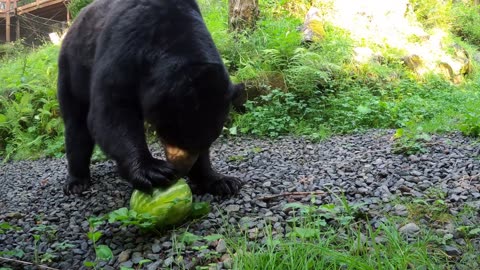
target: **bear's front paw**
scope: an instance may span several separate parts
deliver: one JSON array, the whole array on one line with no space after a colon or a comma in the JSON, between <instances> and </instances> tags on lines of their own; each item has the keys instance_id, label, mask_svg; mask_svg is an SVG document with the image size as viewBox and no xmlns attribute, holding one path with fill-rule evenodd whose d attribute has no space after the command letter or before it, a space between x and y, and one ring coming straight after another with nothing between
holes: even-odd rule
<instances>
[{"instance_id":1,"label":"bear's front paw","mask_svg":"<svg viewBox=\"0 0 480 270\"><path fill-rule=\"evenodd\" d=\"M229 196L234 195L239 192L240 188L242 187L243 183L239 178L223 175L219 174L211 178L206 187L200 187L200 193L209 193L213 195L224 196Z\"/></svg>"},{"instance_id":2,"label":"bear's front paw","mask_svg":"<svg viewBox=\"0 0 480 270\"><path fill-rule=\"evenodd\" d=\"M90 178L80 178L72 176L68 176L67 182L65 184L63 188L63 191L65 195L78 195L82 193L87 190L90 186L91 185Z\"/></svg>"},{"instance_id":3,"label":"bear's front paw","mask_svg":"<svg viewBox=\"0 0 480 270\"><path fill-rule=\"evenodd\" d=\"M177 173L173 165L163 160L153 159L153 160L143 164L139 164L129 175L128 177L134 188L151 194L153 187L167 187L175 182L178 178L176 175Z\"/></svg>"}]
</instances>

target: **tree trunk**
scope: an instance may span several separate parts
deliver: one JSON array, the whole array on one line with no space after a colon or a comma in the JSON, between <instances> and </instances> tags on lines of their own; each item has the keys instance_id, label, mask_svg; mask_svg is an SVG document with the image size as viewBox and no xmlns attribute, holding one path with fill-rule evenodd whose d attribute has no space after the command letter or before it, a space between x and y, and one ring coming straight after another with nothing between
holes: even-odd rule
<instances>
[{"instance_id":1,"label":"tree trunk","mask_svg":"<svg viewBox=\"0 0 480 270\"><path fill-rule=\"evenodd\" d=\"M258 19L259 13L258 0L229 0L229 31L241 31L246 29L250 29L254 27L257 19Z\"/></svg>"},{"instance_id":2,"label":"tree trunk","mask_svg":"<svg viewBox=\"0 0 480 270\"><path fill-rule=\"evenodd\" d=\"M11 0L7 0L6 5L6 35L5 39L7 43L11 41L11 5Z\"/></svg>"}]
</instances>

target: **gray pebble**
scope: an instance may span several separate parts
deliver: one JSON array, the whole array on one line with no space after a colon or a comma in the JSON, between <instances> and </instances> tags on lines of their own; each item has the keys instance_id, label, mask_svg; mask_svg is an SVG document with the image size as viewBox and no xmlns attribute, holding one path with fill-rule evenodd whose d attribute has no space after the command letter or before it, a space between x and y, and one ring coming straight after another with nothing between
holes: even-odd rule
<instances>
[{"instance_id":1,"label":"gray pebble","mask_svg":"<svg viewBox=\"0 0 480 270\"><path fill-rule=\"evenodd\" d=\"M444 250L447 255L452 256L461 256L462 254L462 252L457 248L453 246L447 246L449 245L445 246L444 245Z\"/></svg>"},{"instance_id":2,"label":"gray pebble","mask_svg":"<svg viewBox=\"0 0 480 270\"><path fill-rule=\"evenodd\" d=\"M162 249L163 248L159 245L161 244L156 243L152 245L152 252L155 253L159 253Z\"/></svg>"},{"instance_id":3,"label":"gray pebble","mask_svg":"<svg viewBox=\"0 0 480 270\"><path fill-rule=\"evenodd\" d=\"M420 228L414 223L408 223L400 228L399 231L404 234L409 235L413 235L417 234L420 230Z\"/></svg>"},{"instance_id":4,"label":"gray pebble","mask_svg":"<svg viewBox=\"0 0 480 270\"><path fill-rule=\"evenodd\" d=\"M142 253L138 252L134 252L131 259L134 264L138 264L140 261L144 259L142 255Z\"/></svg>"},{"instance_id":5,"label":"gray pebble","mask_svg":"<svg viewBox=\"0 0 480 270\"><path fill-rule=\"evenodd\" d=\"M134 266L132 265L134 265L132 261L126 261L120 264L121 267L125 267L130 268Z\"/></svg>"},{"instance_id":6,"label":"gray pebble","mask_svg":"<svg viewBox=\"0 0 480 270\"><path fill-rule=\"evenodd\" d=\"M162 266L163 261L159 260L157 261L156 261L152 263L147 266L147 270L155 270L160 269L161 264Z\"/></svg>"},{"instance_id":7,"label":"gray pebble","mask_svg":"<svg viewBox=\"0 0 480 270\"><path fill-rule=\"evenodd\" d=\"M225 253L227 251L227 247L226 243L224 239L220 239L218 242L216 249L216 252L221 253Z\"/></svg>"},{"instance_id":8,"label":"gray pebble","mask_svg":"<svg viewBox=\"0 0 480 270\"><path fill-rule=\"evenodd\" d=\"M266 203L262 201L256 201L256 205L260 206L258 207L266 208L267 207L267 203Z\"/></svg>"},{"instance_id":9,"label":"gray pebble","mask_svg":"<svg viewBox=\"0 0 480 270\"><path fill-rule=\"evenodd\" d=\"M174 258L172 257L168 257L163 263L164 266L167 267L171 266L173 264L174 260Z\"/></svg>"},{"instance_id":10,"label":"gray pebble","mask_svg":"<svg viewBox=\"0 0 480 270\"><path fill-rule=\"evenodd\" d=\"M130 259L131 253L131 251L129 250L125 250L123 251L118 255L118 259L117 259L119 263L121 263L125 262Z\"/></svg>"},{"instance_id":11,"label":"gray pebble","mask_svg":"<svg viewBox=\"0 0 480 270\"><path fill-rule=\"evenodd\" d=\"M225 211L230 212L238 212L240 210L240 206L238 205L228 205L225 209Z\"/></svg>"}]
</instances>

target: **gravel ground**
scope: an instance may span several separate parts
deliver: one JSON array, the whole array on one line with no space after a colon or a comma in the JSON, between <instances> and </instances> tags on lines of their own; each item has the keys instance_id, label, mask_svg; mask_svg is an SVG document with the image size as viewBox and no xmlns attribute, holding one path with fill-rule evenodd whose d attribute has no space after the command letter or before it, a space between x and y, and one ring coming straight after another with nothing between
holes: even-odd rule
<instances>
[{"instance_id":1,"label":"gravel ground","mask_svg":"<svg viewBox=\"0 0 480 270\"><path fill-rule=\"evenodd\" d=\"M366 134L337 137L316 144L299 138L284 138L272 141L247 138L238 138L217 141L212 153L214 166L222 172L243 178L247 182L236 197L224 199L208 196L196 197L195 200L211 201L213 210L207 217L190 225L190 231L200 235L208 235L221 232L226 218L230 224L244 223L253 234L266 221L273 222L276 233L285 233L287 214L282 211L282 206L288 201L287 197L265 201L257 199L263 196L288 192L324 191L328 188L335 192L343 190L349 202L364 202L364 208L379 219L382 213L392 212L401 215L405 208L390 202L397 197L424 197L425 193L433 188L444 191L447 195L446 200L454 215L463 204L469 204L480 213L480 146L473 140L457 134L434 136L428 147L428 153L409 156L392 154L392 131L373 131ZM84 269L83 262L94 259L94 250L87 238L88 227L87 216L104 214L121 207L128 206L131 189L117 174L112 162L98 163L92 166L94 185L84 197L65 197L61 191L66 171L66 161L62 159L42 159L44 160L15 162L0 165L0 223L5 222L21 227L20 231L0 234L0 251L20 249L26 253L22 260L33 261L35 228L42 224L52 226L57 232L47 230L38 244L39 254L49 253L57 256L46 265L61 269ZM118 269L122 266L131 266L146 258L154 261L146 269L166 269L173 268L175 253L170 233L154 236L141 234L135 229L127 229L109 224L100 243L110 245L115 256L109 263L99 265L107 269ZM211 243L206 252L187 248L183 252L186 267L194 268L193 258L201 262L211 248L221 254L226 252L225 242L221 240ZM317 203L332 202L332 195L319 196ZM480 224L479 218L471 217L465 224ZM73 246L62 249L60 244L66 241ZM410 224L402 230L417 229L415 224ZM23 268L11 264L6 266L19 269ZM299 200L310 201L308 196ZM476 248L480 250L478 240Z\"/></svg>"}]
</instances>

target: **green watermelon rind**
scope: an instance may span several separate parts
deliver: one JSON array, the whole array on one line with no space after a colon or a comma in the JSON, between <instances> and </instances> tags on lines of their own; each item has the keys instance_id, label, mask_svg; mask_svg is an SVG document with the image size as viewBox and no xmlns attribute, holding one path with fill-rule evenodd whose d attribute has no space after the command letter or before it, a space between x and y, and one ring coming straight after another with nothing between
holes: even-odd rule
<instances>
[{"instance_id":1,"label":"green watermelon rind","mask_svg":"<svg viewBox=\"0 0 480 270\"><path fill-rule=\"evenodd\" d=\"M167 188L155 188L152 195L136 190L132 194L130 201L130 208L140 214L148 213L156 219L155 226L165 226L177 224L187 218L191 212L193 197L190 187L184 179L180 179L173 185Z\"/></svg>"}]
</instances>

